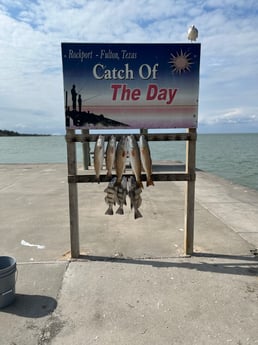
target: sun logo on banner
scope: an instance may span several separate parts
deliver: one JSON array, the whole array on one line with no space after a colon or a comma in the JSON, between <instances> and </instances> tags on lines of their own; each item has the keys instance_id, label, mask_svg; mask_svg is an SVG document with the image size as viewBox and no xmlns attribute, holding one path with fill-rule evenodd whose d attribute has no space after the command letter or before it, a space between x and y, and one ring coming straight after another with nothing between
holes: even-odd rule
<instances>
[{"instance_id":1,"label":"sun logo on banner","mask_svg":"<svg viewBox=\"0 0 258 345\"><path fill-rule=\"evenodd\" d=\"M170 56L171 55L170 61L167 63L171 64L172 72L174 72L180 74L190 70L193 63L191 62L190 53L183 52L181 49L181 53L177 52L176 55L172 54L171 52Z\"/></svg>"}]
</instances>

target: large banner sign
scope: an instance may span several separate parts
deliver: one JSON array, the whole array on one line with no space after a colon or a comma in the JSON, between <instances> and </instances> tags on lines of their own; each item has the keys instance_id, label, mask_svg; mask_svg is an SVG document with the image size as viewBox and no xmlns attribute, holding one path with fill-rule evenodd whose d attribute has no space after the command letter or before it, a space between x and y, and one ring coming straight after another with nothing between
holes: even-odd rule
<instances>
[{"instance_id":1,"label":"large banner sign","mask_svg":"<svg viewBox=\"0 0 258 345\"><path fill-rule=\"evenodd\" d=\"M108 44L86 43L62 43L62 53L65 102L66 128L104 129L171 128L196 128L198 115L199 75L200 55L200 44L193 43L181 44Z\"/></svg>"}]
</instances>

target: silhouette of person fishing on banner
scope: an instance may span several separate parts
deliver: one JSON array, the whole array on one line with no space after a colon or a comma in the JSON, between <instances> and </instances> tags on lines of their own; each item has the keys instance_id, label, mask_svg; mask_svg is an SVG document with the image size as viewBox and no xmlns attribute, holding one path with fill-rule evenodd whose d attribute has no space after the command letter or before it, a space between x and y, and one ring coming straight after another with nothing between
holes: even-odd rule
<instances>
[{"instance_id":1,"label":"silhouette of person fishing on banner","mask_svg":"<svg viewBox=\"0 0 258 345\"><path fill-rule=\"evenodd\" d=\"M76 110L76 101L77 95L74 83L71 90L72 100L72 109L75 110Z\"/></svg>"}]
</instances>

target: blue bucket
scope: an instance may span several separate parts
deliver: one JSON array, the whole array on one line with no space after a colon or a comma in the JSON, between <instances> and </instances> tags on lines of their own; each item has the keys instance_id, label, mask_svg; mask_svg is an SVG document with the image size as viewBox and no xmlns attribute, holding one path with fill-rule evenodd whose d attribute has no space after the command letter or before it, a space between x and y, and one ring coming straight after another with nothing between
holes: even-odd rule
<instances>
[{"instance_id":1,"label":"blue bucket","mask_svg":"<svg viewBox=\"0 0 258 345\"><path fill-rule=\"evenodd\" d=\"M6 307L7 306L13 302L15 298L15 285L16 263L16 259L12 257L6 256L0 256L0 308Z\"/></svg>"}]
</instances>

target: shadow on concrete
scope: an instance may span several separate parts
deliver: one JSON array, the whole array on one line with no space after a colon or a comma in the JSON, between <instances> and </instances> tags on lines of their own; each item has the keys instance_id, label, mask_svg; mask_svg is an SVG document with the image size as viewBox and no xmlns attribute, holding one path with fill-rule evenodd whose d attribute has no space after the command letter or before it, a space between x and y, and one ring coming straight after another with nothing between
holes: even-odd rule
<instances>
[{"instance_id":1,"label":"shadow on concrete","mask_svg":"<svg viewBox=\"0 0 258 345\"><path fill-rule=\"evenodd\" d=\"M40 295L36 295L16 294L14 302L10 305L0 310L0 312L3 312L29 318L38 318L46 316L50 314L54 311L57 306L57 302L54 298L47 296Z\"/></svg>"},{"instance_id":2,"label":"shadow on concrete","mask_svg":"<svg viewBox=\"0 0 258 345\"><path fill-rule=\"evenodd\" d=\"M157 261L157 259L139 259L116 257L95 256L85 255L80 255L79 259L90 261L101 261L118 263L140 265L148 265L159 268L168 268L172 267L181 268L200 271L206 272L210 272L235 275L254 276L258 276L258 262L257 258L250 256L233 255L213 254L199 253L192 256L205 259L210 258L223 259L223 260L227 259L231 262L191 262L191 257L171 258L167 258L167 260L174 260L172 261ZM181 259L188 260L187 262Z\"/></svg>"}]
</instances>

